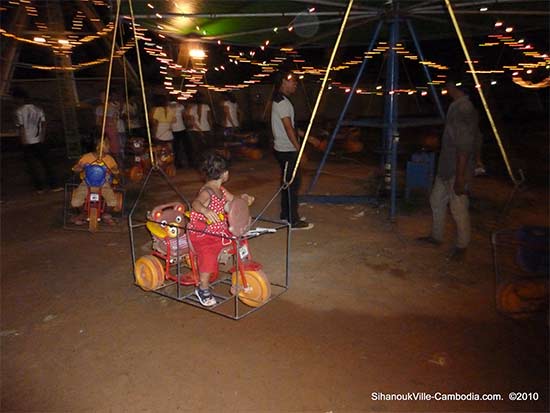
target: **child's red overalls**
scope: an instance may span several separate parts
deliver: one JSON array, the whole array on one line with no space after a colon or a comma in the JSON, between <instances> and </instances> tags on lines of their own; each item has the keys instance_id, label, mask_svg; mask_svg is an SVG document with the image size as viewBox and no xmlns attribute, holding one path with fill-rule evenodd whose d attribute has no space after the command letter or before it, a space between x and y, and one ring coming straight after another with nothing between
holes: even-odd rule
<instances>
[{"instance_id":1,"label":"child's red overalls","mask_svg":"<svg viewBox=\"0 0 550 413\"><path fill-rule=\"evenodd\" d=\"M218 256L222 249L231 244L231 240L222 236L229 237L231 236L228 229L227 218L217 223L206 224L206 216L191 210L188 235L192 246L197 256L199 271L202 273L215 273L218 269ZM223 195L220 199L214 192L203 187L201 190L207 190L210 195L210 202L208 208L218 214L225 214L224 206L227 202L225 189L220 187Z\"/></svg>"}]
</instances>

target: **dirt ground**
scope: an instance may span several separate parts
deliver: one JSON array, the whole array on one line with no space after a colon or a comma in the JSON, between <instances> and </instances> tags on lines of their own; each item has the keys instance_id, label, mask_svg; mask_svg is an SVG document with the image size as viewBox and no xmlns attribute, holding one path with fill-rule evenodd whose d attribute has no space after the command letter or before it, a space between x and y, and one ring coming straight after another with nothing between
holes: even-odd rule
<instances>
[{"instance_id":1,"label":"dirt ground","mask_svg":"<svg viewBox=\"0 0 550 413\"><path fill-rule=\"evenodd\" d=\"M549 410L548 319L543 315L519 321L504 316L495 311L495 277L490 239L492 231L524 225L548 225L546 190L532 186L518 193L507 216L498 218L512 187L504 178L475 178L472 203L473 239L465 264L448 263L445 257L452 245L453 223L449 219L446 245L438 248L418 245L414 239L429 232L431 216L426 198L407 204L401 201L397 221L389 223L387 206L303 204L300 211L316 226L312 230L292 233L290 290L239 322L142 290L134 285L128 231L123 221L119 233L66 231L62 225L63 193L34 194L22 172L18 155L3 158L1 279L1 411L64 412L96 411L167 412L175 411L210 412L456 412L540 412ZM247 191L258 198L251 211L259 212L278 187L278 168L273 158L258 161L235 161L228 188L238 193ZM315 191L321 194L363 194L372 180L372 168L362 163L343 160L329 163ZM502 401L446 400L382 400L385 394L433 394L498 394ZM281 277L284 251L265 239L252 245L271 277ZM200 186L199 176L192 170L180 170L172 182L189 198ZM154 185L145 191L146 208L178 198L170 189ZM523 392L533 400L509 401L509 392ZM312 160L304 168L306 184L317 166ZM278 216L277 202L268 209L266 216ZM139 186L128 189L128 200L134 198ZM146 254L147 244L136 247L137 254Z\"/></svg>"}]
</instances>

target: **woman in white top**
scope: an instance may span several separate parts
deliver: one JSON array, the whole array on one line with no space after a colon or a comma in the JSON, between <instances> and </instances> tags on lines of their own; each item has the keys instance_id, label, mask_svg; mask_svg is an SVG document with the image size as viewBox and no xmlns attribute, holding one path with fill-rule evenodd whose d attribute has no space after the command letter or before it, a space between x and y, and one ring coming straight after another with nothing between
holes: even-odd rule
<instances>
[{"instance_id":1,"label":"woman in white top","mask_svg":"<svg viewBox=\"0 0 550 413\"><path fill-rule=\"evenodd\" d=\"M201 102L198 106L198 120L200 131L208 133L211 132L211 126L213 122L211 109L207 103Z\"/></svg>"},{"instance_id":2,"label":"woman in white top","mask_svg":"<svg viewBox=\"0 0 550 413\"><path fill-rule=\"evenodd\" d=\"M286 71L276 73L274 81L274 92L272 98L271 125L274 139L274 146L275 156L280 165L281 173L281 183L290 181L298 159L298 153L300 149L300 144L299 140L302 135L295 127L294 119L295 114L293 105L289 98L297 90L297 81L292 72ZM289 222L292 230L305 230L310 229L314 226L301 218L298 209L298 193L301 181L301 176L299 168L294 180L287 190L281 192L281 213L280 218Z\"/></svg>"}]
</instances>

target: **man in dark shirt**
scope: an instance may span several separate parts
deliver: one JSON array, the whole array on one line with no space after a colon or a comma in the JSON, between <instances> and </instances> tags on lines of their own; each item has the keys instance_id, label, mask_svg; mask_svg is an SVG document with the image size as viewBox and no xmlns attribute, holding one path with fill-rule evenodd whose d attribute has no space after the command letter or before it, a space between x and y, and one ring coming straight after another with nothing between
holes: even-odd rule
<instances>
[{"instance_id":1,"label":"man in dark shirt","mask_svg":"<svg viewBox=\"0 0 550 413\"><path fill-rule=\"evenodd\" d=\"M457 228L457 236L456 245L449 258L458 261L463 260L471 235L469 209L468 184L474 172L476 151L481 137L478 114L467 94L456 84L452 82L447 82L446 87L448 94L453 100L447 112L445 126L436 177L430 198L430 203L433 215L432 232L430 236L419 238L419 240L436 245L441 245L443 239L447 212L448 205Z\"/></svg>"}]
</instances>

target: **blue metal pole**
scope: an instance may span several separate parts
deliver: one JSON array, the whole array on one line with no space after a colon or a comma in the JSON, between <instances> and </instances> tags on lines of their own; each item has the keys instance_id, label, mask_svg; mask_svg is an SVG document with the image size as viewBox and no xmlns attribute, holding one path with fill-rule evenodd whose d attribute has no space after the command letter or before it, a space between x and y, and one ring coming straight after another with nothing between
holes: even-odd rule
<instances>
[{"instance_id":1,"label":"blue metal pole","mask_svg":"<svg viewBox=\"0 0 550 413\"><path fill-rule=\"evenodd\" d=\"M432 79L429 71L427 65L422 65L425 75L427 79L430 90L434 98L437 109L441 118L445 120L445 113L442 106L439 96L432 82ZM421 61L425 61L422 50L419 43L418 38L412 24L410 20L406 19L406 23L413 40L416 50Z\"/></svg>"},{"instance_id":2,"label":"blue metal pole","mask_svg":"<svg viewBox=\"0 0 550 413\"><path fill-rule=\"evenodd\" d=\"M388 54L385 109L385 115L384 144L383 149L385 160L385 187L390 190L391 205L390 208L390 219L395 218L396 206L396 181L395 176L397 145L397 140L393 137L398 135L397 121L398 113L398 90L399 76L398 57L396 51L397 43L399 36L399 18L397 13L394 18L390 23L390 41Z\"/></svg>"},{"instance_id":3,"label":"blue metal pole","mask_svg":"<svg viewBox=\"0 0 550 413\"><path fill-rule=\"evenodd\" d=\"M340 129L352 99L357 89L361 77L366 67L368 58L365 56L356 77L337 122L336 126L330 138L322 159L317 169L316 173L309 186L307 191L308 195L312 191L318 180L322 170L334 143L334 141ZM383 22L380 20L377 25L368 48L368 52L372 51L377 40Z\"/></svg>"}]
</instances>

